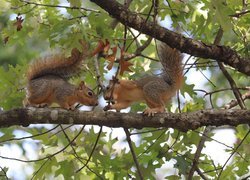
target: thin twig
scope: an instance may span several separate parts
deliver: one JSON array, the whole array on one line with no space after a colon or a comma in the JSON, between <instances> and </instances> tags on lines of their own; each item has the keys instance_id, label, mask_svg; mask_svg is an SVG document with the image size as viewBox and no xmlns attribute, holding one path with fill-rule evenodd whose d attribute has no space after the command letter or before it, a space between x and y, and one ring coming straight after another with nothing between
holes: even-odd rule
<instances>
[{"instance_id":1,"label":"thin twig","mask_svg":"<svg viewBox=\"0 0 250 180\"><path fill-rule=\"evenodd\" d=\"M174 16L172 17L176 16L176 15L173 10L173 8L172 8L170 3L169 0L166 0L167 3L172 14L171 16Z\"/></svg>"},{"instance_id":2,"label":"thin twig","mask_svg":"<svg viewBox=\"0 0 250 180\"><path fill-rule=\"evenodd\" d=\"M170 147L169 145L169 149L172 149L175 144L176 144L178 140L180 135L180 131L177 130L178 132L176 137L174 141Z\"/></svg>"},{"instance_id":3,"label":"thin twig","mask_svg":"<svg viewBox=\"0 0 250 180\"><path fill-rule=\"evenodd\" d=\"M5 169L0 166L0 168L4 175L2 176L5 176L6 180L8 180L9 179L5 170L3 170Z\"/></svg>"},{"instance_id":4,"label":"thin twig","mask_svg":"<svg viewBox=\"0 0 250 180\"><path fill-rule=\"evenodd\" d=\"M81 170L87 166L89 162L92 157L93 154L95 150L97 145L100 138L100 136L102 132L102 126L101 126L97 137L93 148L92 149L92 150L89 156L87 161L86 162L81 168L76 171L76 173L80 172Z\"/></svg>"},{"instance_id":5,"label":"thin twig","mask_svg":"<svg viewBox=\"0 0 250 180\"><path fill-rule=\"evenodd\" d=\"M203 73L200 69L199 71L206 80L214 87L216 87L216 85Z\"/></svg>"},{"instance_id":6,"label":"thin twig","mask_svg":"<svg viewBox=\"0 0 250 180\"><path fill-rule=\"evenodd\" d=\"M220 68L222 72L228 81L238 102L238 103L241 108L241 109L245 109L245 105L243 100L242 99L241 94L237 88L237 86L235 82L228 72L227 71L224 66L222 62L218 61L217 61ZM216 36L214 43L216 45L218 45L221 40L221 39L223 35L223 30L220 26L220 28Z\"/></svg>"},{"instance_id":7,"label":"thin twig","mask_svg":"<svg viewBox=\"0 0 250 180\"><path fill-rule=\"evenodd\" d=\"M218 180L219 180L222 173L224 169L228 162L239 148L245 140L250 133L250 130L249 130L241 141L235 149L231 154L222 167L222 168L218 176Z\"/></svg>"},{"instance_id":8,"label":"thin twig","mask_svg":"<svg viewBox=\"0 0 250 180\"><path fill-rule=\"evenodd\" d=\"M187 69L184 73L185 76L194 65L195 67L196 62L200 59L196 59L194 63L191 65L189 65L191 66L185 69ZM184 67L186 67L186 66L193 56L190 55L187 59L184 64Z\"/></svg>"},{"instance_id":9,"label":"thin twig","mask_svg":"<svg viewBox=\"0 0 250 180\"><path fill-rule=\"evenodd\" d=\"M6 142L15 141L27 139L36 137L41 136L50 132L54 130L58 127L60 126L58 125L54 127L53 128L42 133L37 134L29 136L27 136L19 138L12 138L1 141L0 140L0 144Z\"/></svg>"},{"instance_id":10,"label":"thin twig","mask_svg":"<svg viewBox=\"0 0 250 180\"><path fill-rule=\"evenodd\" d=\"M52 135L50 136L52 137L62 132L62 128L61 130L59 130L55 133ZM65 130L75 125L73 124L72 124L68 126L64 128L63 129ZM59 125L58 124L58 126L59 126Z\"/></svg>"},{"instance_id":11,"label":"thin twig","mask_svg":"<svg viewBox=\"0 0 250 180\"><path fill-rule=\"evenodd\" d=\"M51 161L51 158L49 158L45 161L44 161L37 171L34 173L31 179L32 180L33 180L38 173L45 165L50 159Z\"/></svg>"},{"instance_id":12,"label":"thin twig","mask_svg":"<svg viewBox=\"0 0 250 180\"><path fill-rule=\"evenodd\" d=\"M243 11L239 13L237 13L230 15L229 16L238 18L242 16L242 15L246 15L246 14L250 13L250 10L246 10L248 11Z\"/></svg>"},{"instance_id":13,"label":"thin twig","mask_svg":"<svg viewBox=\"0 0 250 180\"><path fill-rule=\"evenodd\" d=\"M94 65L97 81L98 85L101 89L100 92L102 92L105 88L105 87L101 78L100 66L99 61L99 56L95 56L94 59Z\"/></svg>"},{"instance_id":14,"label":"thin twig","mask_svg":"<svg viewBox=\"0 0 250 180\"><path fill-rule=\"evenodd\" d=\"M232 101L224 106L225 109L230 109L238 105L239 104L238 101L234 100L232 100ZM246 99L250 99L250 89L248 92L242 95L242 97L243 103Z\"/></svg>"},{"instance_id":15,"label":"thin twig","mask_svg":"<svg viewBox=\"0 0 250 180\"><path fill-rule=\"evenodd\" d=\"M201 152L204 146L205 142L207 139L208 134L210 133L213 128L211 126L207 126L204 131L203 134L204 134L201 138L197 146L197 149L195 153L191 169L190 170L188 176L188 180L192 180L193 179L193 175L196 170L197 170L199 161L199 158L201 154ZM205 135L207 136L204 136Z\"/></svg>"},{"instance_id":16,"label":"thin twig","mask_svg":"<svg viewBox=\"0 0 250 180\"><path fill-rule=\"evenodd\" d=\"M111 23L110 22L110 27L111 29L115 29L119 22L117 19L113 19ZM125 0L124 3L124 7L129 8L130 5L133 0Z\"/></svg>"},{"instance_id":17,"label":"thin twig","mask_svg":"<svg viewBox=\"0 0 250 180\"><path fill-rule=\"evenodd\" d=\"M82 161L82 159L77 153L73 145L72 144L70 145L74 153L73 156L74 154L75 158L83 164L85 163ZM64 130L64 128L62 126L61 124L60 126L65 136L69 143L71 140L70 139ZM92 172L101 179L103 179L101 176L87 166L86 166L88 170L90 170Z\"/></svg>"},{"instance_id":18,"label":"thin twig","mask_svg":"<svg viewBox=\"0 0 250 180\"><path fill-rule=\"evenodd\" d=\"M148 153L148 151L160 138L164 135L167 130L166 128L155 140L153 143L148 146L146 150L138 155L138 158L142 155L146 153L147 151Z\"/></svg>"},{"instance_id":19,"label":"thin twig","mask_svg":"<svg viewBox=\"0 0 250 180\"><path fill-rule=\"evenodd\" d=\"M150 60L153 61L158 62L160 61L154 58L152 58L148 56L141 54L140 55L140 56Z\"/></svg>"},{"instance_id":20,"label":"thin twig","mask_svg":"<svg viewBox=\"0 0 250 180\"><path fill-rule=\"evenodd\" d=\"M154 0L153 1L153 2L151 6L147 17L146 18L144 23L146 23L148 20L153 9L157 6L159 5L156 3L154 3L158 1ZM137 38L141 35L141 31L139 29L138 33L139 32L137 36L135 37L133 41L131 41L131 43L127 46L126 51L128 50L131 45L132 45L135 40L137 40ZM155 13L158 11L154 10L154 14ZM154 23L156 23L155 18L154 19ZM139 28L144 28L142 26Z\"/></svg>"},{"instance_id":21,"label":"thin twig","mask_svg":"<svg viewBox=\"0 0 250 180\"><path fill-rule=\"evenodd\" d=\"M41 6L55 8L62 8L76 10L82 10L89 11L93 12L100 13L100 12L101 11L92 9L81 7L72 6L72 7L60 5L44 4L34 2L23 0L18 0L26 4L30 4L38 6ZM24 6L23 4L22 6Z\"/></svg>"},{"instance_id":22,"label":"thin twig","mask_svg":"<svg viewBox=\"0 0 250 180\"><path fill-rule=\"evenodd\" d=\"M24 160L16 158L12 158L3 156L0 156L0 158L11 160L13 160L21 162L26 162L24 163L31 162L36 162L45 160L50 158L62 152L69 147L72 142L74 142L83 130L85 126L83 126L77 135L72 139L70 143L69 143L63 148L55 153L52 154L39 159L33 160Z\"/></svg>"},{"instance_id":23,"label":"thin twig","mask_svg":"<svg viewBox=\"0 0 250 180\"><path fill-rule=\"evenodd\" d=\"M60 123L60 127L63 132L64 135L68 142L69 144L71 141L69 137L65 131L61 124ZM74 147L71 143L70 145L73 151L76 158L77 158L82 162L80 158L76 152Z\"/></svg>"},{"instance_id":24,"label":"thin twig","mask_svg":"<svg viewBox=\"0 0 250 180\"><path fill-rule=\"evenodd\" d=\"M244 175L246 176L239 179L241 180L249 180L250 179L250 175L248 172L248 175Z\"/></svg>"},{"instance_id":25,"label":"thin twig","mask_svg":"<svg viewBox=\"0 0 250 180\"><path fill-rule=\"evenodd\" d=\"M124 130L126 134L127 141L129 145L132 156L137 169L137 170L140 180L143 180L144 179L142 173L140 169L139 162L138 164L137 158L132 145L131 141L130 134L127 128L124 128Z\"/></svg>"},{"instance_id":26,"label":"thin twig","mask_svg":"<svg viewBox=\"0 0 250 180\"><path fill-rule=\"evenodd\" d=\"M206 134L199 132L195 130L192 132L195 132L202 135L203 136L204 136L208 139L218 143L219 144L220 144L226 147L231 149L232 151L236 151L234 150L236 149L230 146L215 139L211 137L210 137ZM237 152L236 152L245 162L249 162L249 160L248 160L244 157L243 156L241 153Z\"/></svg>"},{"instance_id":27,"label":"thin twig","mask_svg":"<svg viewBox=\"0 0 250 180\"><path fill-rule=\"evenodd\" d=\"M133 135L143 134L148 133L152 133L153 132L165 130L165 128L159 128L157 129L150 130L142 131L138 132L130 133L131 137Z\"/></svg>"},{"instance_id":28,"label":"thin twig","mask_svg":"<svg viewBox=\"0 0 250 180\"><path fill-rule=\"evenodd\" d=\"M194 89L194 91L199 91L204 93L204 97L208 95L210 95L221 92L225 91L232 90L232 88L224 88L216 90L209 92L208 92L202 89ZM241 90L249 90L250 92L250 87L239 87L236 89Z\"/></svg>"},{"instance_id":29,"label":"thin twig","mask_svg":"<svg viewBox=\"0 0 250 180\"><path fill-rule=\"evenodd\" d=\"M199 158L201 154L201 152L205 144L205 142L207 139L208 133L211 132L212 128L211 126L207 126L204 131L203 134L204 134L201 138L199 144L197 145L197 149L195 153L191 169L190 170L188 176L188 180L192 180L193 179L193 175L197 168L198 168ZM219 43L221 40L223 33L222 29L220 27L219 31L218 31L214 41L214 44L219 44ZM227 72L224 67L222 63L218 61L218 63L224 74L226 77ZM211 102L212 104L212 101ZM204 136L205 135L207 136Z\"/></svg>"},{"instance_id":30,"label":"thin twig","mask_svg":"<svg viewBox=\"0 0 250 180\"><path fill-rule=\"evenodd\" d=\"M203 171L202 173L201 171L198 167L197 165L195 168L195 171L199 174L202 179L207 180L209 179L204 175Z\"/></svg>"},{"instance_id":31,"label":"thin twig","mask_svg":"<svg viewBox=\"0 0 250 180\"><path fill-rule=\"evenodd\" d=\"M214 161L211 160L212 164L214 168L215 169L205 171L202 173L207 174L208 173L215 172L215 170L217 175L219 174L217 172L222 169L221 167L217 168L217 167L214 162Z\"/></svg>"}]
</instances>

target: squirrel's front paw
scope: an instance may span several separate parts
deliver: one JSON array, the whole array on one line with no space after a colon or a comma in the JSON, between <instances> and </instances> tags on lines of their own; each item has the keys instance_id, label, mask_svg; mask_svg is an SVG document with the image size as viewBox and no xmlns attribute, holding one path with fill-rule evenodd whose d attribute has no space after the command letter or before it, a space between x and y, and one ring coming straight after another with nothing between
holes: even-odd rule
<instances>
[{"instance_id":1,"label":"squirrel's front paw","mask_svg":"<svg viewBox=\"0 0 250 180\"><path fill-rule=\"evenodd\" d=\"M68 110L73 111L77 110L76 109L75 107L69 107Z\"/></svg>"},{"instance_id":2,"label":"squirrel's front paw","mask_svg":"<svg viewBox=\"0 0 250 180\"><path fill-rule=\"evenodd\" d=\"M107 110L111 109L111 105L109 104L102 109L105 111L109 111Z\"/></svg>"}]
</instances>

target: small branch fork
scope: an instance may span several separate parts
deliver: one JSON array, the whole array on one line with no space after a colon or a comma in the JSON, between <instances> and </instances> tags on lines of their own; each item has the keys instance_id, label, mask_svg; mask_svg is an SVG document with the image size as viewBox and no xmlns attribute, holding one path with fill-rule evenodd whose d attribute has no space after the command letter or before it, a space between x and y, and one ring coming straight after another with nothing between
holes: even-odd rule
<instances>
[{"instance_id":1,"label":"small branch fork","mask_svg":"<svg viewBox=\"0 0 250 180\"><path fill-rule=\"evenodd\" d=\"M231 102L230 102L223 107L226 109L230 109L238 105L240 103L236 100L231 100ZM242 95L241 98L243 102L248 99L250 99L250 90L248 87L249 91Z\"/></svg>"}]
</instances>

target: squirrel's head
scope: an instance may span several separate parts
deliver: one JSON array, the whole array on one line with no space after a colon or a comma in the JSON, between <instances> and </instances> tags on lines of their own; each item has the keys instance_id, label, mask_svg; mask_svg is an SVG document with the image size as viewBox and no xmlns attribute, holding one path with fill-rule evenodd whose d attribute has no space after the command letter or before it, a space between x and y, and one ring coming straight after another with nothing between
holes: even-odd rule
<instances>
[{"instance_id":1,"label":"squirrel's head","mask_svg":"<svg viewBox=\"0 0 250 180\"><path fill-rule=\"evenodd\" d=\"M89 88L85 85L84 81L81 81L78 87L76 92L78 99L79 103L84 104L82 105L93 106L97 106L98 104L98 98L96 94Z\"/></svg>"},{"instance_id":2,"label":"squirrel's head","mask_svg":"<svg viewBox=\"0 0 250 180\"><path fill-rule=\"evenodd\" d=\"M110 100L111 102L115 99L114 97L115 91L114 93L115 89L115 85L118 84L119 84L119 80L115 77L113 75L112 80L109 81L109 83L104 92L104 99L106 100Z\"/></svg>"}]
</instances>

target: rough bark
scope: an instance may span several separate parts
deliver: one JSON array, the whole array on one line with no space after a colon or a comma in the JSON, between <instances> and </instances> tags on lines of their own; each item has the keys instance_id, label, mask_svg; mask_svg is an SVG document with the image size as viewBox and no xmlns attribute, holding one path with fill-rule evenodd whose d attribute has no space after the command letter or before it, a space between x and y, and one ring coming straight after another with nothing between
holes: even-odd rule
<instances>
[{"instance_id":1,"label":"rough bark","mask_svg":"<svg viewBox=\"0 0 250 180\"><path fill-rule=\"evenodd\" d=\"M2 111L0 114L0 127L7 127L15 125L29 126L27 125L32 124L71 124L94 125L113 127L136 128L150 127L155 128L163 127L170 128L174 128L182 131L193 130L203 126L218 126L227 125L236 126L240 124L250 124L250 110L217 110L213 109L209 110L202 110L194 112L177 114L171 113L167 113L157 114L153 117L148 117L141 114L135 113L102 112L68 111L63 109L57 108L21 108L17 109L13 109L8 111Z\"/></svg>"},{"instance_id":2,"label":"rough bark","mask_svg":"<svg viewBox=\"0 0 250 180\"><path fill-rule=\"evenodd\" d=\"M115 18L123 24L133 28L141 32L164 42L168 44L170 47L179 49L182 52L198 57L209 59L214 59L224 63L249 76L250 76L250 59L240 57L237 52L230 48L225 46L215 45L209 45L199 41L189 38L183 36L183 35L173 32L158 25L153 22L148 21L144 18L140 16L136 13L129 10L123 5L114 0L90 0L95 3L106 11L113 17Z\"/></svg>"}]
</instances>

